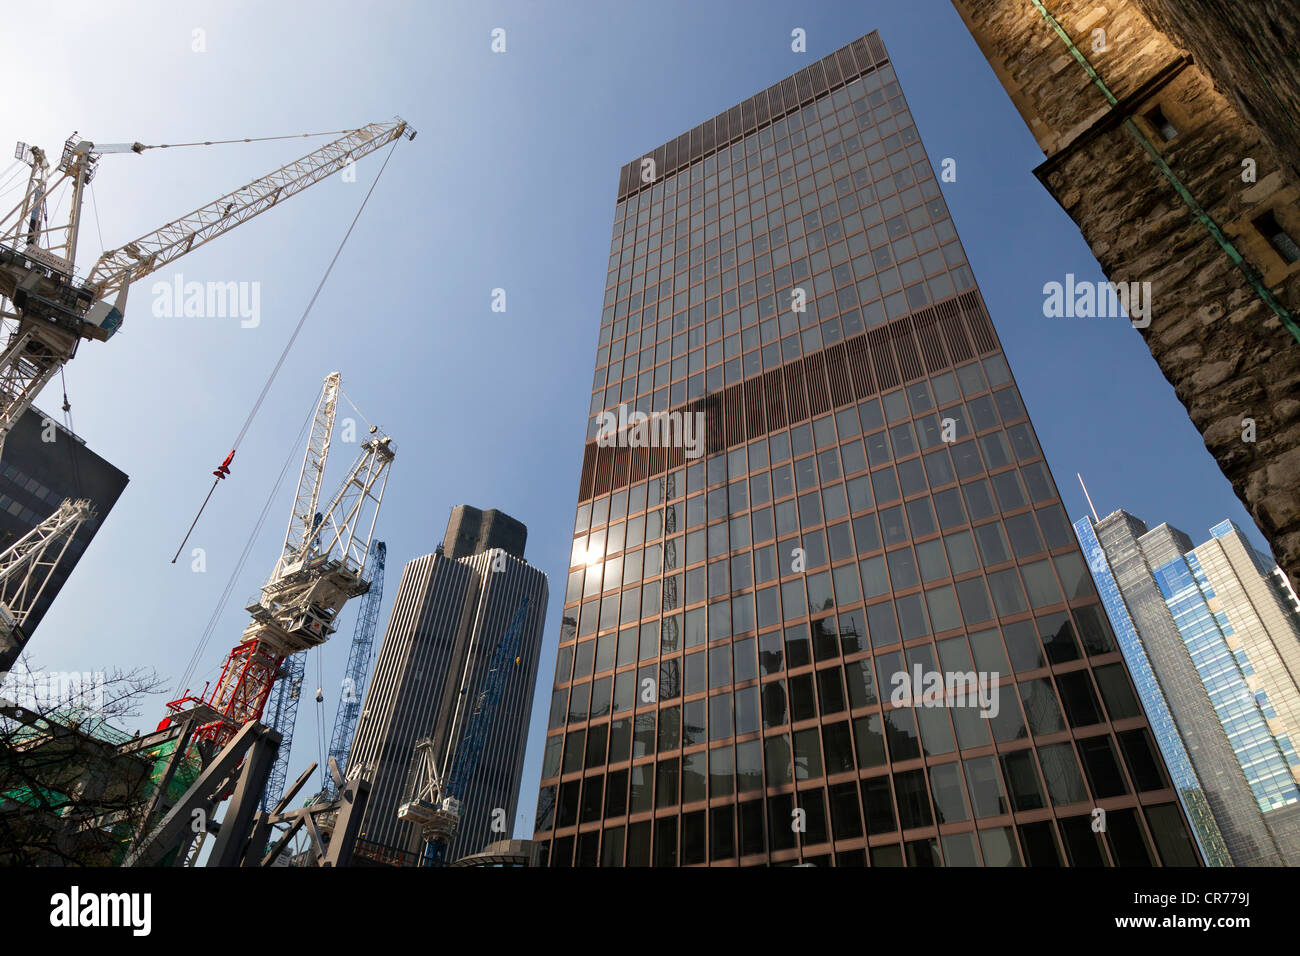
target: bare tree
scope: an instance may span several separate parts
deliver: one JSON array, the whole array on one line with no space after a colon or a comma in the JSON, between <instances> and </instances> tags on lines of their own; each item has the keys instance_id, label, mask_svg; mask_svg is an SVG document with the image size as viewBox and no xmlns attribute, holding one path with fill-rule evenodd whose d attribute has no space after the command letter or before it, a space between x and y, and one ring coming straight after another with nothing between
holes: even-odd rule
<instances>
[{"instance_id":1,"label":"bare tree","mask_svg":"<svg viewBox=\"0 0 1300 956\"><path fill-rule=\"evenodd\" d=\"M22 660L14 671L0 675L0 865L113 866L138 827L151 789L152 762L143 756L120 753L119 747L133 736L119 728L136 718L142 699L163 689L163 681L153 670L140 668L91 674L71 674L41 670Z\"/></svg>"}]
</instances>

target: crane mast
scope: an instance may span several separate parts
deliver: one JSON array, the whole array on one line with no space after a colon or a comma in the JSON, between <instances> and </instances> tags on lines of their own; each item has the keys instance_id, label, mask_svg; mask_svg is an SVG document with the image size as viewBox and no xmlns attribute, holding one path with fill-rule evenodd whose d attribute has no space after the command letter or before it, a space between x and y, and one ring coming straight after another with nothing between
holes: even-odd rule
<instances>
[{"instance_id":1,"label":"crane mast","mask_svg":"<svg viewBox=\"0 0 1300 956\"><path fill-rule=\"evenodd\" d=\"M371 583L370 589L362 598L345 676L345 692L341 694L331 735L328 757L334 759L340 771L346 775L348 754L351 747L364 697L383 594L383 583L386 561L386 543L377 540L371 547L366 577ZM333 799L337 794L337 787L332 777L327 775L325 789L326 799Z\"/></svg>"},{"instance_id":2,"label":"crane mast","mask_svg":"<svg viewBox=\"0 0 1300 956\"><path fill-rule=\"evenodd\" d=\"M395 452L388 436L374 434L365 442L343 483L320 511L316 511L340 382L337 372L325 378L285 540L269 579L245 607L252 619L226 661L219 679L204 699L186 696L167 705L175 713L201 703L218 717L201 728L198 736L223 745L248 722L260 720L275 683L283 676L285 659L325 642L334 631L336 617L348 599L365 593L371 584L364 576L366 558Z\"/></svg>"},{"instance_id":3,"label":"crane mast","mask_svg":"<svg viewBox=\"0 0 1300 956\"><path fill-rule=\"evenodd\" d=\"M401 118L350 130L336 140L130 242L103 252L83 279L75 271L84 191L94 178L101 155L155 149L139 143L98 145L75 134L67 140L53 173L45 151L19 142L14 157L32 168L22 198L0 221L0 325L4 326L0 352L0 455L5 437L47 382L75 355L81 339L107 340L121 327L129 286L139 280L400 137L414 138L416 134ZM66 222L50 224L50 201L65 187L72 193Z\"/></svg>"},{"instance_id":4,"label":"crane mast","mask_svg":"<svg viewBox=\"0 0 1300 956\"><path fill-rule=\"evenodd\" d=\"M294 501L280 556L271 575L271 581L281 576L285 562L308 546L320 520L317 510L323 483L324 470L335 424L341 379L339 372L326 376L314 413ZM286 782L294 730L306 665L306 651L301 651L286 658L282 666L282 676L274 689L267 724L281 734L281 744L263 796L263 809L269 809L278 802Z\"/></svg>"}]
</instances>

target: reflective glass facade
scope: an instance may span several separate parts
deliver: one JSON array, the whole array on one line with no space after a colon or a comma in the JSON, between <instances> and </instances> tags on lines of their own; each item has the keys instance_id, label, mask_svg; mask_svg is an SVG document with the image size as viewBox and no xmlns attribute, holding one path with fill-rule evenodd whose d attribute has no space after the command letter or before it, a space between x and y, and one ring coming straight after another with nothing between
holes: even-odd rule
<instances>
[{"instance_id":1,"label":"reflective glass facade","mask_svg":"<svg viewBox=\"0 0 1300 956\"><path fill-rule=\"evenodd\" d=\"M1198 865L1199 855L1016 388L883 45L874 33L624 167L620 182L534 835L548 865ZM703 443L638 441L635 427L610 436L605 412L639 412L700 416ZM982 695L953 693L963 676L980 685Z\"/></svg>"},{"instance_id":2,"label":"reflective glass facade","mask_svg":"<svg viewBox=\"0 0 1300 956\"><path fill-rule=\"evenodd\" d=\"M1300 763L1290 741L1285 735L1275 736L1267 725L1271 710L1265 690L1253 691L1247 679L1253 670L1244 651L1228 645L1234 630L1225 615L1210 608L1215 596L1196 555L1190 553L1155 570L1154 575L1208 695L1261 810L1271 810L1300 802L1300 791L1289 767Z\"/></svg>"},{"instance_id":3,"label":"reflective glass facade","mask_svg":"<svg viewBox=\"0 0 1300 956\"><path fill-rule=\"evenodd\" d=\"M1075 521L1074 528L1103 604L1164 760L1178 791L1180 800L1207 865L1216 866L1232 865L1231 858L1205 796L1134 623L1125 605L1117 582L1089 519Z\"/></svg>"}]
</instances>

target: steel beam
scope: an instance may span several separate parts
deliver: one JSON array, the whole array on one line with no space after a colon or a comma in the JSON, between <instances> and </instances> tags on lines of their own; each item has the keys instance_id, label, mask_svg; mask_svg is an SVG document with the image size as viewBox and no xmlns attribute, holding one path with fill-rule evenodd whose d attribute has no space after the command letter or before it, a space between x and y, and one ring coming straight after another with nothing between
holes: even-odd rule
<instances>
[{"instance_id":1,"label":"steel beam","mask_svg":"<svg viewBox=\"0 0 1300 956\"><path fill-rule=\"evenodd\" d=\"M227 867L238 866L247 847L251 828L281 743L280 733L255 723L258 729L223 819L221 828L208 862L208 866Z\"/></svg>"},{"instance_id":2,"label":"steel beam","mask_svg":"<svg viewBox=\"0 0 1300 956\"><path fill-rule=\"evenodd\" d=\"M202 772L180 801L170 809L144 839L138 842L123 860L123 867L159 865L169 851L177 849L183 854L193 839L193 833L189 828L195 810L200 810L209 822L223 784L234 772L255 739L261 724L249 723L243 727Z\"/></svg>"}]
</instances>

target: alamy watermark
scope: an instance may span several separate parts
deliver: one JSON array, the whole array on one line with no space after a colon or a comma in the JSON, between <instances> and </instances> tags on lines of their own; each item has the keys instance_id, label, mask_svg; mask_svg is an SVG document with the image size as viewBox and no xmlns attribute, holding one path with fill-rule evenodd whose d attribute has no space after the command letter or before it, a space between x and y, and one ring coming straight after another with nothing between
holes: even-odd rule
<instances>
[{"instance_id":1,"label":"alamy watermark","mask_svg":"<svg viewBox=\"0 0 1300 956\"><path fill-rule=\"evenodd\" d=\"M1089 318L1093 317L1128 318L1134 328L1146 328L1151 324L1152 304L1151 282L1120 282L1077 280L1073 273L1067 273L1064 282L1048 281L1042 289L1044 295L1043 314L1049 318Z\"/></svg>"},{"instance_id":2,"label":"alamy watermark","mask_svg":"<svg viewBox=\"0 0 1300 956\"><path fill-rule=\"evenodd\" d=\"M705 414L701 410L693 413L676 411L645 413L638 410L629 413L627 404L621 404L616 411L603 411L598 417L599 426L597 441L598 447L683 447L686 459L697 459L703 454L705 445Z\"/></svg>"},{"instance_id":3,"label":"alamy watermark","mask_svg":"<svg viewBox=\"0 0 1300 956\"><path fill-rule=\"evenodd\" d=\"M994 719L1000 711L998 672L954 672L926 671L919 663L914 665L911 672L897 671L890 678L892 686L890 704L903 707L978 707L983 718Z\"/></svg>"},{"instance_id":4,"label":"alamy watermark","mask_svg":"<svg viewBox=\"0 0 1300 956\"><path fill-rule=\"evenodd\" d=\"M103 672L76 672L41 670L30 670L20 676L15 673L15 680L5 687L8 672L0 671L0 700L38 714L51 713L64 708L71 708L101 715L105 709L105 691L106 677Z\"/></svg>"},{"instance_id":5,"label":"alamy watermark","mask_svg":"<svg viewBox=\"0 0 1300 956\"><path fill-rule=\"evenodd\" d=\"M257 328L260 324L260 281L228 281L186 282L182 274L178 272L171 281L162 280L155 282L151 288L153 298L152 313L155 318L239 318L242 328Z\"/></svg>"}]
</instances>

